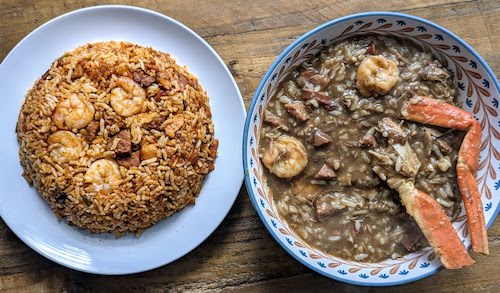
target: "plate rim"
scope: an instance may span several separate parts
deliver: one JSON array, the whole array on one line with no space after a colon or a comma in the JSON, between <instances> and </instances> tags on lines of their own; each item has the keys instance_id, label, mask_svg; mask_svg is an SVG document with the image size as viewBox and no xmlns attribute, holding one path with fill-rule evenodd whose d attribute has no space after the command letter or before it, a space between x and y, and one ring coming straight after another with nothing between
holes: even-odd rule
<instances>
[{"instance_id":1,"label":"plate rim","mask_svg":"<svg viewBox=\"0 0 500 293\"><path fill-rule=\"evenodd\" d=\"M9 51L0 64L0 72L7 60L9 60L16 50L24 44L31 36L36 34L47 26L69 17L83 13L90 13L105 10L129 11L154 15L183 29L196 38L216 59L221 65L229 78L231 85L236 91L238 101L241 108L241 114L246 121L247 113L239 87L225 62L210 44L191 28L177 20L165 14L149 9L131 5L111 4L113 5L97 5L76 9L57 16L45 22L30 32L24 37ZM227 216L234 205L243 184L244 176L243 165L239 171L242 177L237 180L241 183L236 193L230 201L224 214L212 229L207 229L208 234L195 243L192 248L174 258L174 259L151 266L145 266L138 269L131 269L128 266L126 270L110 271L100 271L94 267L76 267L70 262L65 262L63 258L56 257L46 251L40 248L38 242L32 240L23 233L12 228L14 224L15 219L0 217L8 228L26 245L47 259L67 268L81 272L99 275L109 275L114 276L135 274L150 271L165 266L178 260L194 250L204 242L216 231ZM63 225L69 225L64 221L59 223Z\"/></svg>"},{"instance_id":2,"label":"plate rim","mask_svg":"<svg viewBox=\"0 0 500 293\"><path fill-rule=\"evenodd\" d=\"M247 162L248 150L248 134L251 121L251 115L254 111L259 99L259 95L263 90L267 80L269 79L284 57L292 51L299 44L320 31L326 28L342 22L361 17L386 16L400 17L409 19L423 23L446 33L456 41L465 47L479 62L484 68L495 84L496 88L500 90L500 83L492 70L479 54L467 43L454 33L444 27L424 18L404 13L383 11L371 11L367 12L355 13L327 21L306 32L285 48L275 59L264 76L262 78L252 98L251 103L248 109L244 129L243 143L242 147L243 151L243 165L245 177L244 180L248 195L257 214L269 233L280 246L299 263L315 272L331 279L350 284L362 286L385 287L406 284L425 278L434 274L444 269L443 265L424 274L403 280L383 283L360 282L352 279L343 279L312 266L287 247L285 243L281 241L275 232L268 223L265 216L260 210L257 199L252 190L252 185L249 172L250 169ZM500 211L500 205L498 205L486 227L488 230L497 217ZM466 249L470 250L470 246Z\"/></svg>"}]
</instances>

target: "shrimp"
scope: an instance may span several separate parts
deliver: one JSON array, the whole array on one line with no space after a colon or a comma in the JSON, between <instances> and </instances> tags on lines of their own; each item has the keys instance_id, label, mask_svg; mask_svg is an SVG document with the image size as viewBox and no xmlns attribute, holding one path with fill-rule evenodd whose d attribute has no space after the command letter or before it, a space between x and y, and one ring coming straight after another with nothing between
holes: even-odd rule
<instances>
[{"instance_id":1,"label":"shrimp","mask_svg":"<svg viewBox=\"0 0 500 293\"><path fill-rule=\"evenodd\" d=\"M116 81L117 86L111 91L110 96L110 103L115 112L121 116L128 117L141 112L144 103L146 98L146 93L144 89L137 83L131 79L127 77L122 76Z\"/></svg>"},{"instance_id":2,"label":"shrimp","mask_svg":"<svg viewBox=\"0 0 500 293\"><path fill-rule=\"evenodd\" d=\"M105 190L109 190L112 186L116 186L120 184L122 179L118 164L114 160L110 159L99 159L91 164L86 173L84 177L85 181L91 183L93 191Z\"/></svg>"},{"instance_id":3,"label":"shrimp","mask_svg":"<svg viewBox=\"0 0 500 293\"><path fill-rule=\"evenodd\" d=\"M73 133L69 131L59 130L50 135L47 140L49 146L55 145L52 149L51 147L50 155L56 162L61 163L65 163L79 158L82 151L82 143L80 139Z\"/></svg>"},{"instance_id":4,"label":"shrimp","mask_svg":"<svg viewBox=\"0 0 500 293\"><path fill-rule=\"evenodd\" d=\"M362 96L369 97L374 93L384 95L392 89L399 80L399 71L395 62L385 57L378 55L380 56L372 56L364 59L358 67L357 72L357 87Z\"/></svg>"},{"instance_id":5,"label":"shrimp","mask_svg":"<svg viewBox=\"0 0 500 293\"><path fill-rule=\"evenodd\" d=\"M76 94L71 94L71 95L61 100L57 105L53 113L53 120L56 126L60 129L68 130L75 129L80 129L86 127L94 118L95 109L92 103L85 100L85 98Z\"/></svg>"},{"instance_id":6,"label":"shrimp","mask_svg":"<svg viewBox=\"0 0 500 293\"><path fill-rule=\"evenodd\" d=\"M305 146L297 139L286 135L282 135L270 143L269 147L265 150L262 156L262 161L269 170L272 173L281 178L290 178L296 176L305 168L308 163L308 159Z\"/></svg>"}]
</instances>

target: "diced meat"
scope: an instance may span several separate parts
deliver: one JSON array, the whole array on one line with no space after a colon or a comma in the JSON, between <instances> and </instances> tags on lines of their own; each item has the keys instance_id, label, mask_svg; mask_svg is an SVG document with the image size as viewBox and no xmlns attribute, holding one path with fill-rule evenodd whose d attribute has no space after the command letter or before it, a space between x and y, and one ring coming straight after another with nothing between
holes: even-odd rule
<instances>
[{"instance_id":1,"label":"diced meat","mask_svg":"<svg viewBox=\"0 0 500 293\"><path fill-rule=\"evenodd\" d=\"M112 141L115 139L119 139L119 142L118 142L115 150L114 150L116 154L120 155L123 154L127 154L131 152L132 151L131 134L129 129L125 129L120 131L113 137Z\"/></svg>"},{"instance_id":2,"label":"diced meat","mask_svg":"<svg viewBox=\"0 0 500 293\"><path fill-rule=\"evenodd\" d=\"M294 103L285 104L286 109L289 114L300 122L304 122L311 118L304 103L300 102L292 102Z\"/></svg>"},{"instance_id":3,"label":"diced meat","mask_svg":"<svg viewBox=\"0 0 500 293\"><path fill-rule=\"evenodd\" d=\"M316 147L324 145L330 143L332 140L332 138L326 133L318 129L318 130L315 131L313 137L313 143Z\"/></svg>"},{"instance_id":4,"label":"diced meat","mask_svg":"<svg viewBox=\"0 0 500 293\"><path fill-rule=\"evenodd\" d=\"M360 147L377 147L377 143L375 138L374 135L368 133L364 135L363 138L360 139L359 144Z\"/></svg>"},{"instance_id":5,"label":"diced meat","mask_svg":"<svg viewBox=\"0 0 500 293\"><path fill-rule=\"evenodd\" d=\"M185 74L179 73L179 77L178 81L180 86L182 89L186 87L186 85L191 84L190 80L188 80L188 78L184 75Z\"/></svg>"},{"instance_id":6,"label":"diced meat","mask_svg":"<svg viewBox=\"0 0 500 293\"><path fill-rule=\"evenodd\" d=\"M343 196L340 192L326 192L315 197L313 201L313 205L318 221L323 222L327 220L331 216L344 210L347 206L343 204L341 200Z\"/></svg>"},{"instance_id":7,"label":"diced meat","mask_svg":"<svg viewBox=\"0 0 500 293\"><path fill-rule=\"evenodd\" d=\"M149 86L155 82L155 78L152 77L147 74L141 69L140 69L133 72L133 80L138 83L142 86L144 87L148 87Z\"/></svg>"},{"instance_id":8,"label":"diced meat","mask_svg":"<svg viewBox=\"0 0 500 293\"><path fill-rule=\"evenodd\" d=\"M150 145L146 145L141 148L140 153L141 160L146 160L154 158L157 156L157 151L158 149L156 144L148 144Z\"/></svg>"},{"instance_id":9,"label":"diced meat","mask_svg":"<svg viewBox=\"0 0 500 293\"><path fill-rule=\"evenodd\" d=\"M264 118L264 122L265 122L270 125L276 127L281 126L284 124L282 119L279 117L268 111L266 111Z\"/></svg>"},{"instance_id":10,"label":"diced meat","mask_svg":"<svg viewBox=\"0 0 500 293\"><path fill-rule=\"evenodd\" d=\"M314 92L312 89L304 88L302 90L302 96L304 100L310 100L315 99L322 105L323 105L336 108L338 106L335 101L333 104L332 101L327 92Z\"/></svg>"},{"instance_id":11,"label":"diced meat","mask_svg":"<svg viewBox=\"0 0 500 293\"><path fill-rule=\"evenodd\" d=\"M393 140L396 142L403 143L406 141L407 137L407 132L404 131L400 124L396 123L395 121L388 117L384 117L378 124L379 129L383 136Z\"/></svg>"},{"instance_id":12,"label":"diced meat","mask_svg":"<svg viewBox=\"0 0 500 293\"><path fill-rule=\"evenodd\" d=\"M452 148L447 142L442 139L438 139L437 138L436 143L439 149L443 154L447 154L451 153L452 149Z\"/></svg>"},{"instance_id":13,"label":"diced meat","mask_svg":"<svg viewBox=\"0 0 500 293\"><path fill-rule=\"evenodd\" d=\"M158 91L154 98L154 99L156 102L160 102L161 101L161 97L166 96L167 96L167 93L163 90L159 90L161 91Z\"/></svg>"},{"instance_id":14,"label":"diced meat","mask_svg":"<svg viewBox=\"0 0 500 293\"><path fill-rule=\"evenodd\" d=\"M331 100L327 92L316 92L313 98L315 98L320 104L325 105L330 104Z\"/></svg>"},{"instance_id":15,"label":"diced meat","mask_svg":"<svg viewBox=\"0 0 500 293\"><path fill-rule=\"evenodd\" d=\"M430 64L419 71L419 76L423 79L429 81L439 81L445 83L450 77L449 73L444 69L439 67L436 63L432 63Z\"/></svg>"},{"instance_id":16,"label":"diced meat","mask_svg":"<svg viewBox=\"0 0 500 293\"><path fill-rule=\"evenodd\" d=\"M376 50L375 43L372 41L371 40L367 47L366 53L372 55L376 55Z\"/></svg>"},{"instance_id":17,"label":"diced meat","mask_svg":"<svg viewBox=\"0 0 500 293\"><path fill-rule=\"evenodd\" d=\"M106 126L116 125L120 128L122 128L124 125L123 120L122 122L121 117L118 116L114 116L110 115L106 112L104 112L103 117L104 121Z\"/></svg>"},{"instance_id":18,"label":"diced meat","mask_svg":"<svg viewBox=\"0 0 500 293\"><path fill-rule=\"evenodd\" d=\"M216 138L210 146L208 150L209 157L214 158L215 158L217 154L217 151L219 144L218 138L217 140Z\"/></svg>"},{"instance_id":19,"label":"diced meat","mask_svg":"<svg viewBox=\"0 0 500 293\"><path fill-rule=\"evenodd\" d=\"M151 122L144 125L145 128L148 129L163 130L162 125L167 119L167 117L163 116L159 116L155 118Z\"/></svg>"},{"instance_id":20,"label":"diced meat","mask_svg":"<svg viewBox=\"0 0 500 293\"><path fill-rule=\"evenodd\" d=\"M184 124L184 118L182 114L180 114L173 116L173 117L170 122L171 123L168 123L165 129L165 133L171 138L174 138L176 133Z\"/></svg>"},{"instance_id":21,"label":"diced meat","mask_svg":"<svg viewBox=\"0 0 500 293\"><path fill-rule=\"evenodd\" d=\"M74 80L78 79L84 75L84 70L81 64L79 63L78 63L73 71L72 76L71 74L71 79Z\"/></svg>"},{"instance_id":22,"label":"diced meat","mask_svg":"<svg viewBox=\"0 0 500 293\"><path fill-rule=\"evenodd\" d=\"M303 88L302 91L302 95L303 99L308 100L312 100L314 97L314 91L311 89L307 88Z\"/></svg>"},{"instance_id":23,"label":"diced meat","mask_svg":"<svg viewBox=\"0 0 500 293\"><path fill-rule=\"evenodd\" d=\"M324 164L317 173L314 177L315 179L322 180L327 180L332 179L336 177L336 175L333 169L332 169L326 164Z\"/></svg>"},{"instance_id":24,"label":"diced meat","mask_svg":"<svg viewBox=\"0 0 500 293\"><path fill-rule=\"evenodd\" d=\"M298 85L301 87L303 87L309 82L311 77L317 73L317 70L313 68L309 68L299 74L296 80Z\"/></svg>"},{"instance_id":25,"label":"diced meat","mask_svg":"<svg viewBox=\"0 0 500 293\"><path fill-rule=\"evenodd\" d=\"M320 89L322 89L326 87L330 83L330 79L320 74L315 74L310 78L310 82L314 85L316 86L320 86Z\"/></svg>"},{"instance_id":26,"label":"diced meat","mask_svg":"<svg viewBox=\"0 0 500 293\"><path fill-rule=\"evenodd\" d=\"M318 71L314 68L309 68L307 69L302 72L301 72L299 76L309 78L316 74L317 72Z\"/></svg>"},{"instance_id":27,"label":"diced meat","mask_svg":"<svg viewBox=\"0 0 500 293\"><path fill-rule=\"evenodd\" d=\"M135 151L129 155L121 157L116 158L116 161L118 165L128 168L134 166L136 167L140 165L141 160L140 155L140 151Z\"/></svg>"},{"instance_id":28,"label":"diced meat","mask_svg":"<svg viewBox=\"0 0 500 293\"><path fill-rule=\"evenodd\" d=\"M92 81L99 82L103 79L108 79L111 74L113 74L113 69L114 69L110 64L106 63L102 63L98 65L88 69L87 74Z\"/></svg>"},{"instance_id":29,"label":"diced meat","mask_svg":"<svg viewBox=\"0 0 500 293\"><path fill-rule=\"evenodd\" d=\"M94 120L95 121L90 122L88 126L86 127L84 132L83 133L84 138L86 141L90 143L91 142L96 138L99 131L100 126L99 122Z\"/></svg>"}]
</instances>

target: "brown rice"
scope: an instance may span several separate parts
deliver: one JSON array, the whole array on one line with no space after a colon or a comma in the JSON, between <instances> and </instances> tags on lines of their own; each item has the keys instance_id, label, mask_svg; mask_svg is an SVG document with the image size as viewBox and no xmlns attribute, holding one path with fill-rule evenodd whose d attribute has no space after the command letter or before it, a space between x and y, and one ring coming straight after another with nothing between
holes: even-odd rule
<instances>
[{"instance_id":1,"label":"brown rice","mask_svg":"<svg viewBox=\"0 0 500 293\"><path fill-rule=\"evenodd\" d=\"M195 76L176 64L169 54L129 43L115 41L87 44L65 54L54 62L51 67L35 84L27 94L18 119L17 134L20 145L20 159L26 180L35 187L57 216L66 219L69 224L95 232L110 232L120 235L127 232L139 233L155 223L194 202L201 189L204 178L214 167L218 144L215 138L208 97ZM82 128L66 129L65 136L72 137L68 131L76 135L76 143L80 148L71 149L79 154L77 158L62 163L54 151L62 144L48 142L49 136L62 129L54 121L54 109L73 93L91 103L95 109L92 122ZM110 101L111 91L118 86L117 80L125 76L142 87L145 97L139 113L125 117L118 114ZM119 181L112 181L100 172L106 183L99 185L86 176L91 165L101 158L115 167L118 162L119 173L115 174ZM121 130L129 133L131 149L119 153L121 141L128 142L126 136L120 136Z\"/></svg>"}]
</instances>

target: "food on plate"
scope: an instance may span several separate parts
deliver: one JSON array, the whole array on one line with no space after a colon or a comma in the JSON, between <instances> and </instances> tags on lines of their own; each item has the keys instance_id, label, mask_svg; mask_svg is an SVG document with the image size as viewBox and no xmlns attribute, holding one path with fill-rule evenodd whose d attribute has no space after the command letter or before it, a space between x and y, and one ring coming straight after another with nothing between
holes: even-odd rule
<instances>
[{"instance_id":1,"label":"food on plate","mask_svg":"<svg viewBox=\"0 0 500 293\"><path fill-rule=\"evenodd\" d=\"M166 53L129 43L112 41L87 44L65 54L54 62L51 67L35 84L27 94L18 119L17 135L20 146L20 159L26 180L33 185L59 218L66 219L69 224L94 232L110 232L120 235L129 232L138 234L151 225L195 202L207 174L213 169L219 141L215 138L208 96L195 77Z\"/></svg>"},{"instance_id":2,"label":"food on plate","mask_svg":"<svg viewBox=\"0 0 500 293\"><path fill-rule=\"evenodd\" d=\"M430 244L445 266L452 269L470 265L473 261L451 224L461 213L462 200L468 217L473 251L488 254L487 235L482 205L475 176L477 172L481 139L481 126L471 114L459 108L455 101L457 91L451 73L429 53L409 41L378 35L365 35L344 40L322 50L293 70L279 85L266 107L259 142L259 152L265 171L266 184L280 215L297 236L309 245L326 253L350 260L366 262L378 262L388 258L397 258Z\"/></svg>"}]
</instances>

